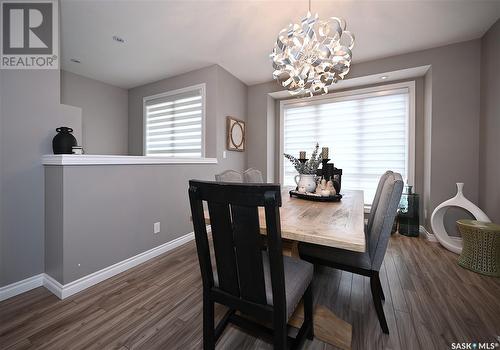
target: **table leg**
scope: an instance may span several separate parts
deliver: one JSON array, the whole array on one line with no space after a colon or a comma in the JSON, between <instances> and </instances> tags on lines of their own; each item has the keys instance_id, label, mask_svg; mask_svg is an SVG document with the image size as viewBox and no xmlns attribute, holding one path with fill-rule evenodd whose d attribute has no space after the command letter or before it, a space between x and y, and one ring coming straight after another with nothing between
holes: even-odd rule
<instances>
[{"instance_id":1,"label":"table leg","mask_svg":"<svg viewBox=\"0 0 500 350\"><path fill-rule=\"evenodd\" d=\"M298 245L299 244L295 241L286 240L282 240L283 250L283 255L288 256L299 258Z\"/></svg>"},{"instance_id":2,"label":"table leg","mask_svg":"<svg viewBox=\"0 0 500 350\"><path fill-rule=\"evenodd\" d=\"M314 320L314 335L317 339L339 348L346 350L351 350L352 332L352 325L349 323L341 319L326 307L318 304L315 308L313 316ZM289 321L289 325L296 328L301 328L303 321L303 305L302 301Z\"/></svg>"},{"instance_id":3,"label":"table leg","mask_svg":"<svg viewBox=\"0 0 500 350\"><path fill-rule=\"evenodd\" d=\"M321 305L316 305L313 315L314 321L314 336L318 339L329 344L345 350L351 350L352 332L352 325L349 323L341 319L326 307ZM296 241L283 241L283 255L285 255L299 258L298 245ZM289 321L289 325L299 329L302 325L303 319L303 304L301 301L294 314Z\"/></svg>"}]
</instances>

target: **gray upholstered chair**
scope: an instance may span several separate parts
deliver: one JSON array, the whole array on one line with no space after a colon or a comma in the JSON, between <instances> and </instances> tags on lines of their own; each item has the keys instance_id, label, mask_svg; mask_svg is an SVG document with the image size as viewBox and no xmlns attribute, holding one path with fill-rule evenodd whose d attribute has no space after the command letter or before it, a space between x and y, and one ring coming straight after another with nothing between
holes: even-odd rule
<instances>
[{"instance_id":1,"label":"gray upholstered chair","mask_svg":"<svg viewBox=\"0 0 500 350\"><path fill-rule=\"evenodd\" d=\"M392 175L394 173L390 170L388 170L380 177L376 191L370 210L370 214L368 218L368 222L366 226L365 227L365 233L370 232L373 222L374 218L374 214L377 208L378 204L384 184L388 176Z\"/></svg>"},{"instance_id":2,"label":"gray upholstered chair","mask_svg":"<svg viewBox=\"0 0 500 350\"><path fill-rule=\"evenodd\" d=\"M239 183L243 183L243 177L241 173L233 170L227 170L223 172L215 175L215 180L218 182L228 182Z\"/></svg>"},{"instance_id":3,"label":"gray upholstered chair","mask_svg":"<svg viewBox=\"0 0 500 350\"><path fill-rule=\"evenodd\" d=\"M379 320L383 332L388 334L389 332L381 301L385 299L379 277L379 271L385 255L391 233L391 229L394 221L401 196L403 187L403 182L400 174L396 173L387 173L383 175L385 180L378 196L376 195L374 200L375 204L372 208L371 219L369 223L369 230L365 232L367 245L366 251L362 253L305 243L299 243L299 253L301 258L310 262L335 268L370 277L370 283L372 295L375 307Z\"/></svg>"},{"instance_id":4,"label":"gray upholstered chair","mask_svg":"<svg viewBox=\"0 0 500 350\"><path fill-rule=\"evenodd\" d=\"M256 169L250 168L243 172L243 179L245 183L262 183L264 182L262 174L262 172Z\"/></svg>"}]
</instances>

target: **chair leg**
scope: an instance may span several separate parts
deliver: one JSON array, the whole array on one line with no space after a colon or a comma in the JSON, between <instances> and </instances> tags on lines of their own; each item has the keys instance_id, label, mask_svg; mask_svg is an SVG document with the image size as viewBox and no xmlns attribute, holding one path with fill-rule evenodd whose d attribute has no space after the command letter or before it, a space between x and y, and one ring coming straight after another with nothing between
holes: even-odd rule
<instances>
[{"instance_id":1,"label":"chair leg","mask_svg":"<svg viewBox=\"0 0 500 350\"><path fill-rule=\"evenodd\" d=\"M308 324L310 329L309 333L307 334L307 338L311 340L315 339L314 338L314 333L313 310L313 297L312 282L311 282L304 295L304 324Z\"/></svg>"},{"instance_id":2,"label":"chair leg","mask_svg":"<svg viewBox=\"0 0 500 350\"><path fill-rule=\"evenodd\" d=\"M288 349L288 340L287 323L284 317L282 320L279 316L274 319L273 323L274 329L273 338L273 349L276 350L284 350Z\"/></svg>"},{"instance_id":3,"label":"chair leg","mask_svg":"<svg viewBox=\"0 0 500 350\"><path fill-rule=\"evenodd\" d=\"M379 275L377 272L374 276L375 279L376 277L376 280L378 287L380 291L381 298L384 302L385 301L385 297L381 283L379 276Z\"/></svg>"},{"instance_id":4,"label":"chair leg","mask_svg":"<svg viewBox=\"0 0 500 350\"><path fill-rule=\"evenodd\" d=\"M203 350L215 350L215 340L214 317L214 303L209 296L204 293L203 306Z\"/></svg>"},{"instance_id":5,"label":"chair leg","mask_svg":"<svg viewBox=\"0 0 500 350\"><path fill-rule=\"evenodd\" d=\"M376 310L380 325L384 333L389 334L389 331L384 312L383 310L381 294L382 292L377 281L378 277L378 272L374 272L374 275L370 277L370 283L373 301Z\"/></svg>"}]
</instances>

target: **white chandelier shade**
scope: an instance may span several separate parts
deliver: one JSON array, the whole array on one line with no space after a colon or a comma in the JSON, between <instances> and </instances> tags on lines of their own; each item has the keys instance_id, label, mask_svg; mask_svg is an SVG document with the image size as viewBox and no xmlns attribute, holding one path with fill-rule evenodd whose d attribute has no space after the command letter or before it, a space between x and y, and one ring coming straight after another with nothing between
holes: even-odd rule
<instances>
[{"instance_id":1,"label":"white chandelier shade","mask_svg":"<svg viewBox=\"0 0 500 350\"><path fill-rule=\"evenodd\" d=\"M345 77L350 69L352 57L352 49L354 45L354 35L346 29L346 21L333 16L325 20L320 20L318 14L312 15L310 10L300 24L292 24L280 31L274 47L270 56L274 67L273 77L293 95L308 95L323 94L328 93L328 86Z\"/></svg>"}]
</instances>

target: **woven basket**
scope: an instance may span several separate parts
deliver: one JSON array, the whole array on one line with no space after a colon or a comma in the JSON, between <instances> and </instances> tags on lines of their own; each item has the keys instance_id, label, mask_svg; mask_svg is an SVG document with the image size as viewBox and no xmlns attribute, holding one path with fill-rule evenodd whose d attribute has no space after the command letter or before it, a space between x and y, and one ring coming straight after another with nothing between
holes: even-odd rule
<instances>
[{"instance_id":1,"label":"woven basket","mask_svg":"<svg viewBox=\"0 0 500 350\"><path fill-rule=\"evenodd\" d=\"M472 220L458 220L457 225L463 239L463 248L458 261L458 265L481 274L497 277L500 277L500 225Z\"/></svg>"}]
</instances>

